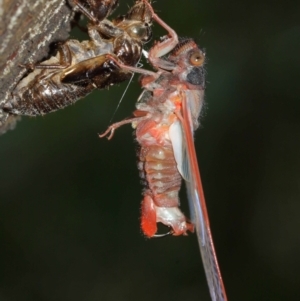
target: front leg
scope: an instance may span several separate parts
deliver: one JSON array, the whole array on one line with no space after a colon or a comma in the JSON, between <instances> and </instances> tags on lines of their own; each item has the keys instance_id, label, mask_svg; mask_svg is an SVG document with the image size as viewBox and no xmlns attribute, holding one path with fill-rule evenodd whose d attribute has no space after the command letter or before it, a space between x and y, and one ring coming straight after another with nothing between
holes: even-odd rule
<instances>
[{"instance_id":1,"label":"front leg","mask_svg":"<svg viewBox=\"0 0 300 301\"><path fill-rule=\"evenodd\" d=\"M169 70L173 70L175 66L171 63L159 58L165 55L175 48L178 43L178 38L177 33L158 16L154 11L151 5L148 1L149 0L143 0L148 7L152 14L152 18L165 29L168 33L169 37L160 42L159 42L152 47L149 52L148 58L151 63L155 68Z\"/></svg>"},{"instance_id":2,"label":"front leg","mask_svg":"<svg viewBox=\"0 0 300 301\"><path fill-rule=\"evenodd\" d=\"M160 71L156 72L151 71L146 69L126 65L119 61L117 58L110 54L107 54L106 56L107 60L111 60L112 61L121 69L132 72L145 75L152 76L154 81L156 79L160 76L161 72Z\"/></svg>"},{"instance_id":3,"label":"front leg","mask_svg":"<svg viewBox=\"0 0 300 301\"><path fill-rule=\"evenodd\" d=\"M32 70L37 69L65 69L69 67L71 65L72 61L72 57L71 52L69 48L66 44L58 44L59 62L59 64L42 64L44 63L38 64L34 64L32 63L21 65L20 66L28 69L32 71Z\"/></svg>"}]
</instances>

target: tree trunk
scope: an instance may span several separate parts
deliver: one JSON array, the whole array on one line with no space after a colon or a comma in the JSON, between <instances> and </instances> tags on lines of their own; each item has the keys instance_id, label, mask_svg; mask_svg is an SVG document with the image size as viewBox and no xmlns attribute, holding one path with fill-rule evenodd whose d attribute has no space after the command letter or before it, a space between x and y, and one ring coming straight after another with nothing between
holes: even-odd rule
<instances>
[{"instance_id":1,"label":"tree trunk","mask_svg":"<svg viewBox=\"0 0 300 301\"><path fill-rule=\"evenodd\" d=\"M26 72L25 68L21 68L19 64L33 63L43 60L49 56L50 50L50 46L60 41L64 41L68 38L70 29L70 22L74 14L72 10L72 1L62 0L0 0L0 20L1 18L0 29L0 134L14 127L19 117L3 112L1 108L11 97L11 94L17 84Z\"/></svg>"}]
</instances>

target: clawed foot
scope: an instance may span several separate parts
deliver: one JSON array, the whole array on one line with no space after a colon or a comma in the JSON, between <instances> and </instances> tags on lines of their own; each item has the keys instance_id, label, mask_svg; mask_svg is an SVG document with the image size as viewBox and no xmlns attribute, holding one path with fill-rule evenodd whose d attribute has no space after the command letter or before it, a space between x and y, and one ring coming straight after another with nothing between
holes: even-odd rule
<instances>
[{"instance_id":1,"label":"clawed foot","mask_svg":"<svg viewBox=\"0 0 300 301\"><path fill-rule=\"evenodd\" d=\"M18 64L19 67L24 68L25 68L29 71L33 71L35 69L35 65L33 63L30 63L26 64Z\"/></svg>"},{"instance_id":2,"label":"clawed foot","mask_svg":"<svg viewBox=\"0 0 300 301\"><path fill-rule=\"evenodd\" d=\"M126 124L130 124L131 123L140 121L145 119L146 117L147 116L143 116L141 117L135 117L128 119L115 123L108 127L108 128L103 134L99 134L99 137L102 138L106 136L108 136L107 139L110 140L113 136L116 129Z\"/></svg>"},{"instance_id":3,"label":"clawed foot","mask_svg":"<svg viewBox=\"0 0 300 301\"><path fill-rule=\"evenodd\" d=\"M102 138L106 136L107 136L107 139L110 140L113 136L116 128L112 125L113 126L108 127L108 128L103 134L99 134L99 137Z\"/></svg>"}]
</instances>

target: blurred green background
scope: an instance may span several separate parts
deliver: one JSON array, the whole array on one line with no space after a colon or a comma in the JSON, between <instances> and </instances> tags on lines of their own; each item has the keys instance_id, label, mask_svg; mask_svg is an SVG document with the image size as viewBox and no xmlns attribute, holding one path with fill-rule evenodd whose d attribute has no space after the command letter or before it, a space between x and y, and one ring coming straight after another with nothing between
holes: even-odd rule
<instances>
[{"instance_id":1,"label":"blurred green background","mask_svg":"<svg viewBox=\"0 0 300 301\"><path fill-rule=\"evenodd\" d=\"M130 125L119 128L111 142L96 136L106 129L126 85L122 84L107 91L96 91L73 106L44 117L22 119L15 130L0 136L0 301L93 301L100 300L157 301L168 300L177 301L210 300L195 235L146 240L139 230L139 210L142 190L136 166L136 146ZM207 107L202 118L202 128L196 132L196 145L216 248L229 300L300 300L300 259L300 116L300 1L259 1L157 0L153 5L161 17L177 31L180 36L193 37L207 52L208 82L206 96ZM140 91L136 76L113 120L118 121L130 116ZM116 14L124 12L132 4L131 0L120 0L121 5ZM154 29L154 39L166 33L156 25ZM182 203L187 203L183 188Z\"/></svg>"}]
</instances>

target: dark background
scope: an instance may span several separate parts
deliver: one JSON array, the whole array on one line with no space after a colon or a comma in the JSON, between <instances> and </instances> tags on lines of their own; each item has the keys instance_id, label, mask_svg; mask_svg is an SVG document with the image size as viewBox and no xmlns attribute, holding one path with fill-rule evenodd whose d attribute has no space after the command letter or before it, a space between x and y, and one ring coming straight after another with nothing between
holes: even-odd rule
<instances>
[{"instance_id":1,"label":"dark background","mask_svg":"<svg viewBox=\"0 0 300 301\"><path fill-rule=\"evenodd\" d=\"M195 235L146 240L139 231L139 211L141 192L135 154L136 145L129 125L118 130L111 142L96 136L110 125L110 119L125 88L124 84L105 91L98 91L71 107L44 117L22 119L15 130L0 137L0 277L0 301L67 301L121 300L136 301L168 300L177 301L210 300ZM299 256L300 248L300 117L300 38L300 1L257 1L159 0L153 5L161 17L182 36L193 37L207 52L208 85L206 95L207 108L202 119L202 127L196 134L196 145L216 248L229 300L300 300ZM140 91L136 76L113 120L118 121L130 116ZM117 13L126 11L131 2L121 1L121 5ZM153 35L156 39L166 33L155 26ZM187 203L183 188L182 203Z\"/></svg>"}]
</instances>

